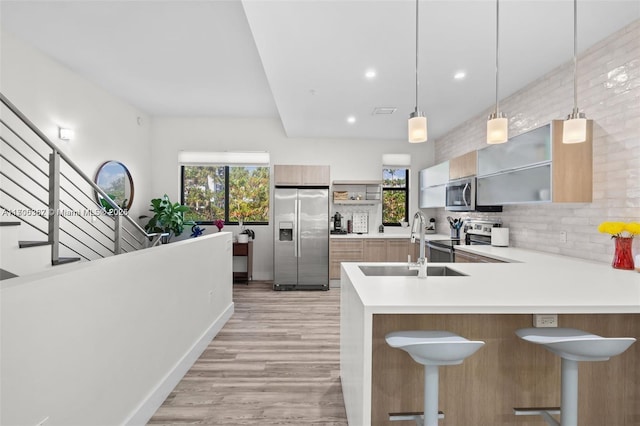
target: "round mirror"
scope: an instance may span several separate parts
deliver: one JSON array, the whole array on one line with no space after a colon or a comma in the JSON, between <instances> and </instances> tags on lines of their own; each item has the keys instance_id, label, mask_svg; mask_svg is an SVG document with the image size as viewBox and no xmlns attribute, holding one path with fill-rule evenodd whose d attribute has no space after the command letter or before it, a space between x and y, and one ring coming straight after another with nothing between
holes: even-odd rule
<instances>
[{"instance_id":1,"label":"round mirror","mask_svg":"<svg viewBox=\"0 0 640 426\"><path fill-rule=\"evenodd\" d=\"M126 210L130 209L133 200L134 192L134 185L129 170L122 163L115 161L107 161L100 166L96 174L95 182L117 205ZM96 192L96 198L98 203L108 211L110 210L107 204L103 201L103 197Z\"/></svg>"}]
</instances>

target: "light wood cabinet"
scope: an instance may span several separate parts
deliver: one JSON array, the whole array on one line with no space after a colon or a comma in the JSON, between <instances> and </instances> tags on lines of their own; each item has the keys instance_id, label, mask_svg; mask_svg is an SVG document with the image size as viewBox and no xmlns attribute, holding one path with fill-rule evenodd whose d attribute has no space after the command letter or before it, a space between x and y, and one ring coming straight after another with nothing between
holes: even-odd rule
<instances>
[{"instance_id":1,"label":"light wood cabinet","mask_svg":"<svg viewBox=\"0 0 640 426\"><path fill-rule=\"evenodd\" d=\"M474 150L463 155L454 158L449 161L449 179L454 180L476 175L477 171L477 151Z\"/></svg>"},{"instance_id":2,"label":"light wood cabinet","mask_svg":"<svg viewBox=\"0 0 640 426\"><path fill-rule=\"evenodd\" d=\"M330 239L330 251L329 255L330 259L330 279L340 279L340 266L341 262L362 262L364 259L364 247L362 239Z\"/></svg>"},{"instance_id":3,"label":"light wood cabinet","mask_svg":"<svg viewBox=\"0 0 640 426\"><path fill-rule=\"evenodd\" d=\"M497 259L467 252L456 250L455 253L455 263L505 263L505 262Z\"/></svg>"},{"instance_id":4,"label":"light wood cabinet","mask_svg":"<svg viewBox=\"0 0 640 426\"><path fill-rule=\"evenodd\" d=\"M418 245L416 244L412 244L409 239L391 239L387 241L387 262L407 262L410 254L412 255L412 260L415 261L415 256L413 256L413 247Z\"/></svg>"},{"instance_id":5,"label":"light wood cabinet","mask_svg":"<svg viewBox=\"0 0 640 426\"><path fill-rule=\"evenodd\" d=\"M553 165L552 176L552 199L553 203L574 202L591 202L593 190L593 149L592 145L593 131L593 120L587 120L587 139L584 143L572 144L562 144L563 125L561 121L555 119L552 123L552 139L553 143L552 150Z\"/></svg>"},{"instance_id":6,"label":"light wood cabinet","mask_svg":"<svg viewBox=\"0 0 640 426\"><path fill-rule=\"evenodd\" d=\"M330 186L330 167L321 165L274 165L274 184L280 186Z\"/></svg>"},{"instance_id":7,"label":"light wood cabinet","mask_svg":"<svg viewBox=\"0 0 640 426\"><path fill-rule=\"evenodd\" d=\"M374 239L364 241L364 262L383 262L387 261L387 241L383 239Z\"/></svg>"},{"instance_id":8,"label":"light wood cabinet","mask_svg":"<svg viewBox=\"0 0 640 426\"><path fill-rule=\"evenodd\" d=\"M340 266L341 262L406 262L410 253L413 261L417 258L418 252L418 244L412 244L408 238L366 238L362 239L354 238L334 238L330 240L330 279L340 279Z\"/></svg>"}]
</instances>

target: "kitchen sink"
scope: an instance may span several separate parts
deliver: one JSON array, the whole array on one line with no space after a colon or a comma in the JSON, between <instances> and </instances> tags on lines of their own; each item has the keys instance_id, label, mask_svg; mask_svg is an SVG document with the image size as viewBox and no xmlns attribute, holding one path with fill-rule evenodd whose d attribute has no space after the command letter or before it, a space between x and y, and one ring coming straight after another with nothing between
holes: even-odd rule
<instances>
[{"instance_id":1,"label":"kitchen sink","mask_svg":"<svg viewBox=\"0 0 640 426\"><path fill-rule=\"evenodd\" d=\"M384 266L373 265L369 266L359 266L359 267L365 276L418 276L418 270L411 270L405 265ZM445 266L427 266L427 276L467 276L465 274Z\"/></svg>"}]
</instances>

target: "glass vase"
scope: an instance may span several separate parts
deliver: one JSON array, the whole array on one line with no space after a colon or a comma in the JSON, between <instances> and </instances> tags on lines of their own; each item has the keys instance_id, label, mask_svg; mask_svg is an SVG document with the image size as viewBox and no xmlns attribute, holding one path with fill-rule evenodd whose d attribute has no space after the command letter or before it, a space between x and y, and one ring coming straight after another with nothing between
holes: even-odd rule
<instances>
[{"instance_id":1,"label":"glass vase","mask_svg":"<svg viewBox=\"0 0 640 426\"><path fill-rule=\"evenodd\" d=\"M613 268L619 269L632 270L634 269L634 263L632 253L632 247L633 237L614 237L615 243L615 249L614 258L612 264Z\"/></svg>"}]
</instances>

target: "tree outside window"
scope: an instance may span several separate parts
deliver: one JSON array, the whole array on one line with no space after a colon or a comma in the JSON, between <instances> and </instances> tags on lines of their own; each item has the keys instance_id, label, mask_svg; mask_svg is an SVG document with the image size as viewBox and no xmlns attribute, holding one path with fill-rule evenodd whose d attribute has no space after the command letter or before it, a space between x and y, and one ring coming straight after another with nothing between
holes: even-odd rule
<instances>
[{"instance_id":1,"label":"tree outside window","mask_svg":"<svg viewBox=\"0 0 640 426\"><path fill-rule=\"evenodd\" d=\"M269 202L269 167L245 166L182 166L182 181L181 202L192 209L184 217L200 224L210 224L219 219L224 220L225 224L234 224L242 221L247 224L268 224Z\"/></svg>"},{"instance_id":2,"label":"tree outside window","mask_svg":"<svg viewBox=\"0 0 640 426\"><path fill-rule=\"evenodd\" d=\"M402 168L383 168L382 199L382 211L383 219L382 221L385 226L399 226L401 221L408 221L408 182L409 170Z\"/></svg>"}]
</instances>

